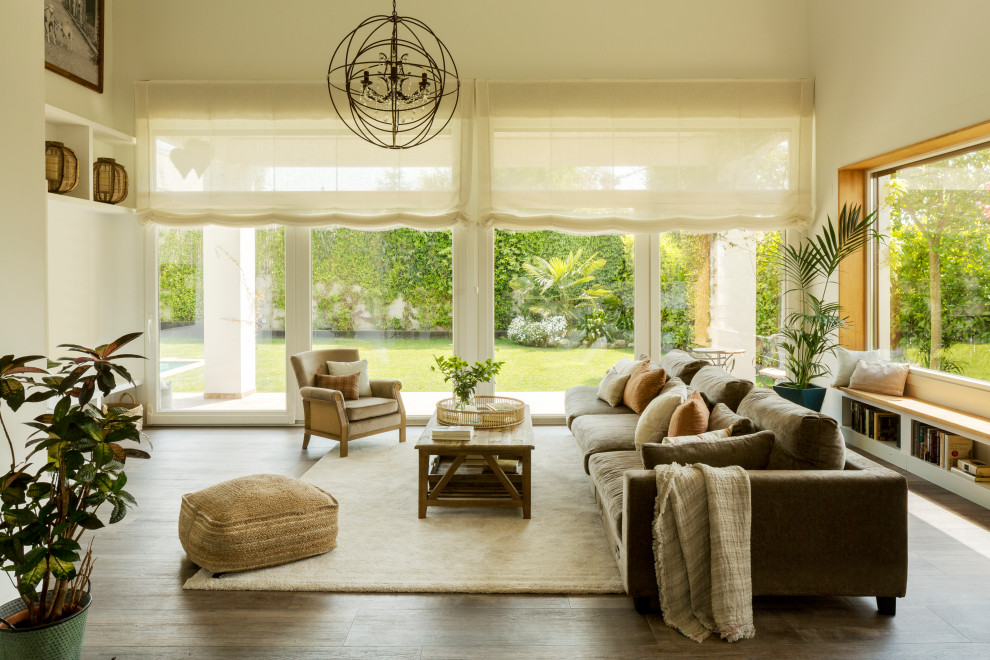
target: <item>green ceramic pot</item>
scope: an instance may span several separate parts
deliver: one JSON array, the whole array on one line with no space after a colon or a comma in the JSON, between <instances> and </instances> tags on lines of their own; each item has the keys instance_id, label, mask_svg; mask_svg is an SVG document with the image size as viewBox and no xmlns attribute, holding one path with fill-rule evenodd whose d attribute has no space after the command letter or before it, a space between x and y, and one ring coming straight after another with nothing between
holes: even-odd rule
<instances>
[{"instance_id":1,"label":"green ceramic pot","mask_svg":"<svg viewBox=\"0 0 990 660\"><path fill-rule=\"evenodd\" d=\"M56 622L29 629L18 629L0 628L0 660L79 660L81 654L88 609L92 601L90 594L85 593L80 601L82 606L79 611ZM0 605L0 617L5 619L23 610L25 605L19 598Z\"/></svg>"},{"instance_id":2,"label":"green ceramic pot","mask_svg":"<svg viewBox=\"0 0 990 660\"><path fill-rule=\"evenodd\" d=\"M814 411L820 412L822 407L826 392L826 388L812 384L806 389L801 389L794 387L789 383L782 383L773 385L773 390L782 397L790 401Z\"/></svg>"}]
</instances>

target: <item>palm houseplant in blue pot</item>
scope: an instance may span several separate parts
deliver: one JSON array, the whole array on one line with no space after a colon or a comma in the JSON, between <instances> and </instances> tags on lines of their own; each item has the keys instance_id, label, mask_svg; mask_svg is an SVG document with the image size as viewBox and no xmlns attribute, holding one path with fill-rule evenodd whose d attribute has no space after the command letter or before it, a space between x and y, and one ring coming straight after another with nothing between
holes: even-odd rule
<instances>
[{"instance_id":1,"label":"palm houseplant in blue pot","mask_svg":"<svg viewBox=\"0 0 990 660\"><path fill-rule=\"evenodd\" d=\"M90 605L89 578L93 568L92 532L121 520L135 499L125 490L127 479L124 470L126 458L149 458L148 454L136 446L142 437L128 409L93 405L97 392L107 397L115 387L118 377L133 382L120 360L143 357L121 353L119 349L142 334L133 333L93 349L75 345L60 345L69 355L46 363L41 356L0 356L0 423L11 454L11 464L2 479L2 498L0 502L0 563L20 596L0 606L0 660L35 658L49 660L80 657L87 611ZM44 404L46 411L25 423L35 431L26 441L27 456L18 462L15 445L3 416L4 406L15 412L26 404ZM89 550L82 547L89 536Z\"/></svg>"},{"instance_id":2,"label":"palm houseplant in blue pot","mask_svg":"<svg viewBox=\"0 0 990 660\"><path fill-rule=\"evenodd\" d=\"M829 297L832 286L836 284L839 266L848 257L868 245L872 239L882 239L875 226L877 212L862 216L861 207L843 205L836 226L829 217L819 231L796 245L784 245L778 253L781 274L785 283L785 297L796 306L784 319L781 347L786 351L785 364L788 380L772 387L782 397L819 412L827 390L811 381L831 374L828 359L838 347L838 330L848 325L838 302L830 302Z\"/></svg>"}]
</instances>

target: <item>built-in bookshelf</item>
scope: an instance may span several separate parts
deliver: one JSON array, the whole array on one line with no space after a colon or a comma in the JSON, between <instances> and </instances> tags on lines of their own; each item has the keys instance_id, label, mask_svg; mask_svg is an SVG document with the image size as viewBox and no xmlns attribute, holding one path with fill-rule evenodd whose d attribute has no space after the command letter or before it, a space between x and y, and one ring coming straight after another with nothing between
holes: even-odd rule
<instances>
[{"instance_id":1,"label":"built-in bookshelf","mask_svg":"<svg viewBox=\"0 0 990 660\"><path fill-rule=\"evenodd\" d=\"M972 458L990 463L990 419L908 396L894 397L838 387L842 394L841 411L842 431L847 444L889 462L990 509L990 482L977 481L952 471L960 458Z\"/></svg>"}]
</instances>

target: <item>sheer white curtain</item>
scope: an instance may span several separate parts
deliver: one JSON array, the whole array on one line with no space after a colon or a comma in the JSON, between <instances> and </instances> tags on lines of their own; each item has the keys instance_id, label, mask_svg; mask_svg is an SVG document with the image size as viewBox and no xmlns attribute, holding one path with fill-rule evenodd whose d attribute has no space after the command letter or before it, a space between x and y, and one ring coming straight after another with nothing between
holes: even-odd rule
<instances>
[{"instance_id":1,"label":"sheer white curtain","mask_svg":"<svg viewBox=\"0 0 990 660\"><path fill-rule=\"evenodd\" d=\"M490 200L483 217L500 227L519 229L549 228L579 232L723 231L731 228L776 229L809 223L811 216L813 82L802 81L554 82L478 82L478 114L485 116L490 154Z\"/></svg>"},{"instance_id":2,"label":"sheer white curtain","mask_svg":"<svg viewBox=\"0 0 990 660\"><path fill-rule=\"evenodd\" d=\"M138 209L142 220L173 226L213 224L259 226L273 223L308 226L345 225L371 228L402 225L426 228L449 227L458 216L460 143L453 126L430 142L411 150L388 150L368 144L351 133L333 112L324 83L274 83L138 82L136 99L139 163Z\"/></svg>"},{"instance_id":3,"label":"sheer white curtain","mask_svg":"<svg viewBox=\"0 0 990 660\"><path fill-rule=\"evenodd\" d=\"M581 233L687 231L709 232L737 228L775 230L811 222L813 84L810 80L789 81L503 82L464 80L457 116L437 139L409 150L382 150L352 135L333 113L323 83L153 82L137 84L138 208L143 220L170 225L225 224L243 226L277 223L314 226L333 225L373 228L402 225L427 229L449 226L458 221L481 222L512 229L556 229Z\"/></svg>"}]
</instances>

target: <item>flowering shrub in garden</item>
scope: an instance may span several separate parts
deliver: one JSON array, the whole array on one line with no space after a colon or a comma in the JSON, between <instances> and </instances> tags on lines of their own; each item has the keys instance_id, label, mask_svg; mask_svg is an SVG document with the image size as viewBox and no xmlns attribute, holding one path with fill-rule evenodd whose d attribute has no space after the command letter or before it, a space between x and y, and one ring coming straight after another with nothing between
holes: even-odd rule
<instances>
[{"instance_id":1,"label":"flowering shrub in garden","mask_svg":"<svg viewBox=\"0 0 990 660\"><path fill-rule=\"evenodd\" d=\"M509 339L522 345L542 347L552 347L558 345L565 336L568 328L566 320L563 316L555 316L542 320L529 321L520 316L516 316L511 322L508 328L507 333Z\"/></svg>"}]
</instances>

